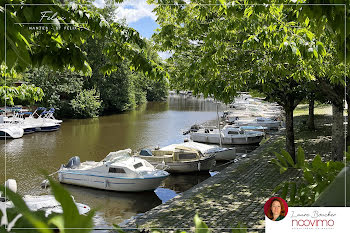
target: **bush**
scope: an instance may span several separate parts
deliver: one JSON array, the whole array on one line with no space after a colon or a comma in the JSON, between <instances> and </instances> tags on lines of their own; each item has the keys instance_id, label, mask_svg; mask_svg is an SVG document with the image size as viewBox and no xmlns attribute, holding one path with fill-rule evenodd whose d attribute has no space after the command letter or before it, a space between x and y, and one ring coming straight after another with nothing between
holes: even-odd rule
<instances>
[{"instance_id":1,"label":"bush","mask_svg":"<svg viewBox=\"0 0 350 233\"><path fill-rule=\"evenodd\" d=\"M296 162L294 162L289 153L284 150L283 149L281 154L275 153L277 159L272 159L272 162L278 166L281 174L290 169L298 169L303 174L299 177L295 177L292 181L286 181L277 186L274 191L275 192L282 190L280 197L286 199L288 195L290 199L288 203L291 206L310 206L317 200L319 196L334 179L344 166L344 163L339 161L329 161L323 162L320 155L316 155L313 160L309 162L305 161L305 155L303 149L299 146L296 156ZM350 154L347 152L348 162L350 158Z\"/></svg>"},{"instance_id":2,"label":"bush","mask_svg":"<svg viewBox=\"0 0 350 233\"><path fill-rule=\"evenodd\" d=\"M75 117L80 118L89 118L98 116L99 111L101 107L101 102L96 95L96 91L94 90L84 90L78 94L74 99L70 101L70 104L72 109L72 113Z\"/></svg>"}]
</instances>

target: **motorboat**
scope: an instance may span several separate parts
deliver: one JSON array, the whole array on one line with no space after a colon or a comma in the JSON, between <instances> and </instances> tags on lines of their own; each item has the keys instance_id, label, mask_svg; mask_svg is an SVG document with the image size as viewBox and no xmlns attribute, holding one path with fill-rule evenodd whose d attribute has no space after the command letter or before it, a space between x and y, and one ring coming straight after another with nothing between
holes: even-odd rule
<instances>
[{"instance_id":1,"label":"motorboat","mask_svg":"<svg viewBox=\"0 0 350 233\"><path fill-rule=\"evenodd\" d=\"M29 117L23 118L24 123L27 124L31 125L35 127L35 131L42 132L49 132L58 130L61 126L62 120L58 120L53 117L54 109L52 108L46 112L46 108L40 107L41 108L37 108L34 112L29 115ZM38 111L43 111L39 114L38 115Z\"/></svg>"},{"instance_id":2,"label":"motorboat","mask_svg":"<svg viewBox=\"0 0 350 233\"><path fill-rule=\"evenodd\" d=\"M145 149L141 150L139 154L135 155L138 157L146 160L150 163L155 166L159 166L171 173L181 173L194 172L209 171L215 164L215 155L203 155L199 150L187 147L178 146L173 150L155 150Z\"/></svg>"},{"instance_id":3,"label":"motorboat","mask_svg":"<svg viewBox=\"0 0 350 233\"><path fill-rule=\"evenodd\" d=\"M62 207L58 201L57 201L53 195L42 195L38 196L26 195L22 198L26 204L31 211L41 211L39 210L45 211L45 215L47 216L51 214L52 213L63 213ZM77 207L79 214L85 214L89 212L91 208L87 205L80 203L75 202L73 197L72 197L74 202ZM12 202L8 200L0 194L0 208L13 208L14 206ZM5 186L14 192L17 192L17 185L16 180L12 179L8 179L5 183Z\"/></svg>"},{"instance_id":4,"label":"motorboat","mask_svg":"<svg viewBox=\"0 0 350 233\"><path fill-rule=\"evenodd\" d=\"M213 155L215 156L215 160L219 161L224 160L232 160L236 158L236 150L233 146L233 148L226 148L220 147L216 145L209 145L201 143L190 141L189 142L185 142L180 144L172 144L168 146L158 149L160 150L169 151L173 151L177 148L180 147L186 147L198 150L204 155Z\"/></svg>"},{"instance_id":5,"label":"motorboat","mask_svg":"<svg viewBox=\"0 0 350 233\"><path fill-rule=\"evenodd\" d=\"M239 119L234 121L234 124L241 126L261 126L266 127L269 129L277 129L280 127L281 123L281 121L268 118L260 117L258 117L254 119Z\"/></svg>"},{"instance_id":6,"label":"motorboat","mask_svg":"<svg viewBox=\"0 0 350 233\"><path fill-rule=\"evenodd\" d=\"M36 132L49 132L58 130L61 126L62 120L56 120L53 115L54 111L54 109L53 108L47 111L44 107L39 107L33 112L15 112L13 116L11 117L6 117L4 118L5 122L10 123L14 125L16 125L24 130L24 134L26 134ZM38 112L42 111L40 114ZM24 116L28 115L28 117Z\"/></svg>"},{"instance_id":7,"label":"motorboat","mask_svg":"<svg viewBox=\"0 0 350 233\"><path fill-rule=\"evenodd\" d=\"M248 130L255 131L260 131L264 132L269 129L267 128L269 127L258 126L254 126L248 125L246 126L238 126L242 129L248 131Z\"/></svg>"},{"instance_id":8,"label":"motorboat","mask_svg":"<svg viewBox=\"0 0 350 233\"><path fill-rule=\"evenodd\" d=\"M63 213L62 207L58 201L57 201L53 195L44 195L38 196L26 195L22 198L26 204L31 211L37 211L41 210L45 211L45 215L47 216L51 214L52 213ZM79 214L85 214L89 212L90 211L90 207L84 204L75 202L75 206L76 205L79 212ZM12 202L8 201L4 202L7 208L12 208L14 207Z\"/></svg>"},{"instance_id":9,"label":"motorboat","mask_svg":"<svg viewBox=\"0 0 350 233\"><path fill-rule=\"evenodd\" d=\"M80 158L76 156L70 159L67 165L62 165L58 172L59 181L62 183L70 184L107 190L133 192L151 190L156 189L165 178L169 176L169 173L163 170L157 169L148 162L140 158L134 157L131 156L131 149L127 149L114 152L110 152L101 162L89 161L80 163Z\"/></svg>"},{"instance_id":10,"label":"motorboat","mask_svg":"<svg viewBox=\"0 0 350 233\"><path fill-rule=\"evenodd\" d=\"M222 144L231 145L235 145L258 144L263 138L265 134L264 132L247 130L241 129L240 127L236 127L229 125L225 125L222 130L216 129L200 129L196 132L192 132L190 135L190 139L196 142L208 143L215 144Z\"/></svg>"},{"instance_id":11,"label":"motorboat","mask_svg":"<svg viewBox=\"0 0 350 233\"><path fill-rule=\"evenodd\" d=\"M3 116L0 116L0 138L7 138L14 139L23 137L24 131L22 128L12 124L8 123L4 123Z\"/></svg>"}]
</instances>

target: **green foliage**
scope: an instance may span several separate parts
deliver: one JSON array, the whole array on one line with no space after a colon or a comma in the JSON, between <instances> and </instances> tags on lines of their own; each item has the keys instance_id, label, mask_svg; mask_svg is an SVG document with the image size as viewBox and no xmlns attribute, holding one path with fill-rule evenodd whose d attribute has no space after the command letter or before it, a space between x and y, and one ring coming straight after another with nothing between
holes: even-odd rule
<instances>
[{"instance_id":1,"label":"green foliage","mask_svg":"<svg viewBox=\"0 0 350 233\"><path fill-rule=\"evenodd\" d=\"M98 100L99 96L96 96L96 91L94 90L84 90L78 94L74 99L70 101L70 104L73 111L72 110L72 115L78 118L89 118L98 116L99 111L101 106L101 102Z\"/></svg>"},{"instance_id":2,"label":"green foliage","mask_svg":"<svg viewBox=\"0 0 350 233\"><path fill-rule=\"evenodd\" d=\"M83 92L84 81L88 78L82 77L77 73L66 70L62 72L60 71L53 71L47 68L41 68L39 69L28 70L25 76L25 80L29 81L42 89L45 94L42 100L40 105L46 107L53 107L57 110L55 112L58 117L73 117L72 114L74 110L72 108L71 101L76 98L80 92ZM89 115L93 115L96 113L92 113ZM75 114L76 116L80 114Z\"/></svg>"},{"instance_id":3,"label":"green foliage","mask_svg":"<svg viewBox=\"0 0 350 233\"><path fill-rule=\"evenodd\" d=\"M36 102L41 101L44 95L43 90L39 87L34 86L36 85L29 85L23 84L20 86L16 87L0 86L0 104L3 105L5 104L5 96L6 98L6 105L14 105L14 103L16 99L33 104Z\"/></svg>"},{"instance_id":4,"label":"green foliage","mask_svg":"<svg viewBox=\"0 0 350 233\"><path fill-rule=\"evenodd\" d=\"M287 151L282 151L282 154L275 153L276 159L270 160L279 167L281 174L290 169L297 169L303 174L299 177L296 177L289 181L283 182L274 189L274 192L281 192L280 196L285 200L288 196L290 200L288 203L291 206L311 206L325 189L335 178L340 171L344 166L344 162L332 161L323 162L320 155L316 155L312 161L308 162L305 161L305 155L303 150L300 146L296 155L297 161L295 164ZM350 157L350 153L347 153L347 157Z\"/></svg>"},{"instance_id":5,"label":"green foliage","mask_svg":"<svg viewBox=\"0 0 350 233\"><path fill-rule=\"evenodd\" d=\"M94 211L90 211L87 215L80 215L74 202L70 194L60 185L50 178L49 179L52 191L56 199L61 205L63 210L62 214L53 213L46 217L44 211L31 211L24 202L20 195L17 194L6 188L6 196L14 203L15 208L6 209L6 215L1 210L0 215L0 219L5 218L9 224L14 221L14 228L33 228L31 229L26 229L26 232L31 233L48 233L59 232L64 233L77 232L73 228L79 228L79 232L89 232L93 225L92 218L94 214ZM5 226L0 226L0 232L8 232L5 228ZM5 188L0 185L0 191L5 192Z\"/></svg>"},{"instance_id":6,"label":"green foliage","mask_svg":"<svg viewBox=\"0 0 350 233\"><path fill-rule=\"evenodd\" d=\"M1 3L0 12L2 16L0 19L0 31L4 32L6 23L6 59L7 73L12 69L19 71L23 71L29 66L39 67L43 65L47 65L54 69L68 68L84 72L86 74L91 74L91 69L82 47L86 40L90 38L103 39L107 34L112 40L105 47L104 54L109 57L111 62L106 64L105 72L109 72L115 69L116 65L126 59L131 61L130 67L146 74L150 77L156 78L166 75L160 66L153 61L146 58L142 50L145 45L144 41L140 37L138 32L120 23L109 21L102 15L102 11L94 6L91 1L85 0L78 1L79 4L72 2L68 4L54 4L58 2L54 0L46 0L40 1L41 5L30 5L24 6L20 3L35 3L30 0L23 1L15 0L8 1L6 0ZM29 26L20 24L27 22L39 22L43 11L49 11L53 12L51 16L57 13L55 19L44 18L42 23L54 23L43 30L34 30ZM0 64L3 65L5 60L5 43L0 43ZM66 22L74 22L70 25L77 29L72 31L66 29Z\"/></svg>"}]
</instances>

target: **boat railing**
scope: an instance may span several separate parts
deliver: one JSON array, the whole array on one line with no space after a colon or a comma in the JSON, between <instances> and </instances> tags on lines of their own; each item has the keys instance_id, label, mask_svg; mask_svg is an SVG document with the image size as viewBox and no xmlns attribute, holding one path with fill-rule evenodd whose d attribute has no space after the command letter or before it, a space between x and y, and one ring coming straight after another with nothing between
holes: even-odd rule
<instances>
[{"instance_id":1,"label":"boat railing","mask_svg":"<svg viewBox=\"0 0 350 233\"><path fill-rule=\"evenodd\" d=\"M163 160L164 163L160 163L155 166L155 169L159 170L163 170L164 171L170 168L168 165L167 166Z\"/></svg>"}]
</instances>

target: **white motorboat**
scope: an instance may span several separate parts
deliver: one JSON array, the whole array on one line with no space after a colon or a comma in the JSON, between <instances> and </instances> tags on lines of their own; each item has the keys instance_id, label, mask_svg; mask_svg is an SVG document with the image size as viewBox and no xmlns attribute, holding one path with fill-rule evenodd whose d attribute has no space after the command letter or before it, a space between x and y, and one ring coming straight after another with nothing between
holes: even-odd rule
<instances>
[{"instance_id":1,"label":"white motorboat","mask_svg":"<svg viewBox=\"0 0 350 233\"><path fill-rule=\"evenodd\" d=\"M248 131L248 130L255 131L260 131L264 132L269 129L267 127L259 126L254 126L248 125L246 126L238 126L242 129Z\"/></svg>"},{"instance_id":2,"label":"white motorboat","mask_svg":"<svg viewBox=\"0 0 350 233\"><path fill-rule=\"evenodd\" d=\"M58 172L59 181L63 183L115 191L123 191L130 192L152 190L156 189L165 178L169 176L169 173L163 170L155 169L150 163L145 160L131 156L131 149L127 149L114 152L110 152L101 162L89 161L81 163L79 157L76 156L70 159L67 165L62 165Z\"/></svg>"},{"instance_id":3,"label":"white motorboat","mask_svg":"<svg viewBox=\"0 0 350 233\"><path fill-rule=\"evenodd\" d=\"M215 156L215 160L219 161L224 160L232 160L236 158L236 150L233 146L233 148L225 148L214 145L209 145L201 143L190 141L189 142L185 142L180 144L173 144L159 149L159 150L168 151L175 151L176 148L181 147L186 147L198 150L203 154L206 155L213 155Z\"/></svg>"},{"instance_id":4,"label":"white motorboat","mask_svg":"<svg viewBox=\"0 0 350 233\"><path fill-rule=\"evenodd\" d=\"M280 127L281 123L281 121L277 120L269 119L271 118L257 117L259 118L251 119L239 119L234 121L234 124L241 126L261 126L266 127L269 129L277 129Z\"/></svg>"},{"instance_id":5,"label":"white motorboat","mask_svg":"<svg viewBox=\"0 0 350 233\"><path fill-rule=\"evenodd\" d=\"M58 201L57 201L53 195L46 195L36 196L26 195L22 198L26 204L31 211L37 211L41 210L45 211L45 215L47 216L51 214L52 213L63 213L62 207ZM90 211L90 207L84 204L75 202L76 205L79 212L79 214L85 214L89 212ZM14 207L12 202L10 201L7 201L3 202L6 206L6 208L12 208Z\"/></svg>"},{"instance_id":6,"label":"white motorboat","mask_svg":"<svg viewBox=\"0 0 350 233\"><path fill-rule=\"evenodd\" d=\"M196 172L209 171L215 164L215 155L203 155L199 150L187 147L178 146L173 150L153 150L145 149L135 156L139 157L146 160L155 166L159 166L164 167L165 170L171 173L181 173Z\"/></svg>"},{"instance_id":7,"label":"white motorboat","mask_svg":"<svg viewBox=\"0 0 350 233\"><path fill-rule=\"evenodd\" d=\"M235 127L230 125L226 125L219 133L219 129L200 129L196 132L191 132L190 139L196 142L199 142L215 144L220 144L220 133L221 135L221 143L229 145L242 144L242 145L247 144L258 144L263 138L265 134L264 132L256 131L244 130L239 127Z\"/></svg>"},{"instance_id":8,"label":"white motorboat","mask_svg":"<svg viewBox=\"0 0 350 233\"><path fill-rule=\"evenodd\" d=\"M8 123L4 123L3 117L1 115L0 118L0 138L9 138L14 139L22 137L24 133L24 130L20 127L19 126Z\"/></svg>"},{"instance_id":9,"label":"white motorboat","mask_svg":"<svg viewBox=\"0 0 350 233\"><path fill-rule=\"evenodd\" d=\"M63 213L62 207L58 201L57 201L53 195L46 195L36 196L26 195L22 198L26 204L31 211L37 211L41 210L45 211L45 215L47 216L51 214L52 213ZM6 199L6 198L1 196L1 192L0 194L0 208L13 208L14 206L12 202L7 200ZM17 192L17 185L16 180L12 179L8 179L5 183L5 186L14 192ZM90 211L90 207L84 204L78 203L74 201L80 214L85 214L89 212ZM72 196L73 200L75 199Z\"/></svg>"},{"instance_id":10,"label":"white motorboat","mask_svg":"<svg viewBox=\"0 0 350 233\"><path fill-rule=\"evenodd\" d=\"M6 117L4 118L5 122L12 123L10 124L16 125L24 130L24 134L32 133L37 131L40 132L49 132L58 130L60 127L61 120L56 120L53 115L55 109L51 109L47 112L43 107L36 109L33 113L31 112L17 112L11 117ZM41 110L43 111L39 114L38 115L38 111L42 111ZM25 115L29 115L28 117L24 117Z\"/></svg>"}]
</instances>

